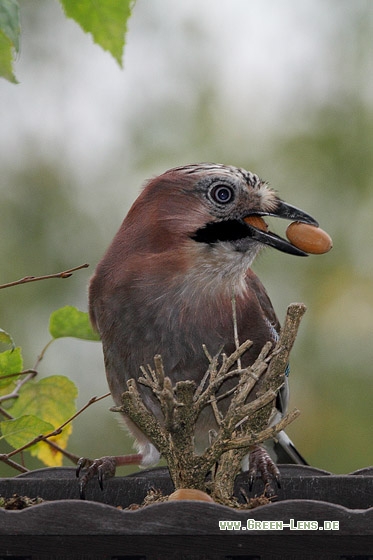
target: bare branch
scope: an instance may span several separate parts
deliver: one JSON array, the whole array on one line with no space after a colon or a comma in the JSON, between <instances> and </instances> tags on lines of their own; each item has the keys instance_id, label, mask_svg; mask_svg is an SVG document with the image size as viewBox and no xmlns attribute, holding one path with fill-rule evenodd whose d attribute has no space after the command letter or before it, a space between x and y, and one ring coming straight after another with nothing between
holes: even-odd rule
<instances>
[{"instance_id":1,"label":"bare branch","mask_svg":"<svg viewBox=\"0 0 373 560\"><path fill-rule=\"evenodd\" d=\"M79 266L69 269L65 271L53 274L35 277L36 276L28 276L13 282L8 283L0 285L0 289L11 287L22 284L44 280L56 278L67 278L71 276L75 271L86 268L90 265L86 263Z\"/></svg>"},{"instance_id":2,"label":"bare branch","mask_svg":"<svg viewBox=\"0 0 373 560\"><path fill-rule=\"evenodd\" d=\"M283 430L291 423L300 415L300 410L294 409L293 411L285 415L278 423L271 427L269 427L256 434L252 434L247 436L234 438L225 445L227 450L231 449L247 448L260 443L269 439L276 436L279 432Z\"/></svg>"},{"instance_id":3,"label":"bare branch","mask_svg":"<svg viewBox=\"0 0 373 560\"><path fill-rule=\"evenodd\" d=\"M8 455L4 454L0 454L0 461L15 469L22 473L30 472L29 471L29 469L28 469L22 465L8 458Z\"/></svg>"},{"instance_id":4,"label":"bare branch","mask_svg":"<svg viewBox=\"0 0 373 560\"><path fill-rule=\"evenodd\" d=\"M34 369L30 369L23 372L21 372L16 374L17 376L21 375L25 375L23 378L18 380L14 389L9 393L0 397L0 403L11 399L18 398L20 389L22 386L37 375L37 371Z\"/></svg>"},{"instance_id":5,"label":"bare branch","mask_svg":"<svg viewBox=\"0 0 373 560\"><path fill-rule=\"evenodd\" d=\"M252 345L251 341L238 344L238 333L235 332L236 349L229 357L222 353L212 356L204 345L203 347L209 365L197 389L192 381L178 381L174 387L164 369L161 357L155 355L154 366L141 367L143 376L137 381L152 390L159 413L155 414L144 405L134 379L127 381L128 390L122 396L122 406L111 409L126 414L154 444L167 461L171 476L176 487L206 489L209 484L215 497L226 503L232 497L234 480L239 470L242 458L255 446L274 436L299 415L299 411L295 410L285 416L276 425L270 426L271 413L278 393L284 382L284 374L289 357L305 307L301 304L294 304L289 307L286 319L275 349L272 342L266 343L253 364L243 369L239 367L241 357ZM214 434L209 445L202 454L197 455L194 447L195 431L202 428L196 423L201 419ZM237 383L224 390L223 383L237 376ZM214 470L213 482L206 482L207 474ZM221 411L223 407L223 400L225 405L225 415ZM211 417L216 420L211 425Z\"/></svg>"}]
</instances>

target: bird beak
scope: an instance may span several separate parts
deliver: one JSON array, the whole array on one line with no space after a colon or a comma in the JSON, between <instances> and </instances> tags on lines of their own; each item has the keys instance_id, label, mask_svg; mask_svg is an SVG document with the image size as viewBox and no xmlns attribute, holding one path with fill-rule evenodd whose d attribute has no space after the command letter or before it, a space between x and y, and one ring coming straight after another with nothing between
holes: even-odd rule
<instances>
[{"instance_id":1,"label":"bird beak","mask_svg":"<svg viewBox=\"0 0 373 560\"><path fill-rule=\"evenodd\" d=\"M281 237L270 231L264 231L251 224L245 219L245 223L251 230L251 238L281 251L298 256L308 256L307 253L299 249ZM318 222L312 217L303 211L280 200L279 200L276 210L269 212L256 212L255 215L260 216L272 216L294 221L300 222L318 227Z\"/></svg>"}]
</instances>

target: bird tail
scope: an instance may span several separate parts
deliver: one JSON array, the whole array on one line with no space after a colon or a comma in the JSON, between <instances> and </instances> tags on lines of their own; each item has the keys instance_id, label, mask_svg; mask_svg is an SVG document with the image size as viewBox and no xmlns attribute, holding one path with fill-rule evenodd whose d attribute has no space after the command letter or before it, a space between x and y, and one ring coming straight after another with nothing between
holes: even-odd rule
<instances>
[{"instance_id":1,"label":"bird tail","mask_svg":"<svg viewBox=\"0 0 373 560\"><path fill-rule=\"evenodd\" d=\"M308 465L308 463L298 451L291 440L283 430L277 434L276 440L271 440L267 441L264 445L271 456L277 464L297 464Z\"/></svg>"}]
</instances>

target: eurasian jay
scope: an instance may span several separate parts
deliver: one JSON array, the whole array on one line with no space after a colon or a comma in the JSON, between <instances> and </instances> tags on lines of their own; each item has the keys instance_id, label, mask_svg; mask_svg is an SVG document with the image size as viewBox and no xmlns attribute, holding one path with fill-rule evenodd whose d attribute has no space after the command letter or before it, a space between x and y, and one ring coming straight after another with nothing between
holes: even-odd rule
<instances>
[{"instance_id":1,"label":"eurasian jay","mask_svg":"<svg viewBox=\"0 0 373 560\"><path fill-rule=\"evenodd\" d=\"M174 168L151 180L134 203L91 279L89 291L89 310L92 323L99 333L102 341L107 379L114 402L120 406L122 393L127 390L126 380L141 376L140 366L152 363L156 353L162 356L166 374L175 382L187 379L200 383L208 365L203 343L212 356L223 350L228 356L235 348L232 315L232 293L236 303L237 326L240 342L250 339L254 345L242 356L242 367L252 365L266 341L277 341L280 326L267 292L250 267L262 248L268 246L293 255L306 256L304 252L270 231L262 231L244 220L250 216L273 216L318 225L311 216L281 200L270 186L254 174L243 169L219 164L203 163ZM136 441L138 454L96 460L81 480L82 484L97 473L101 477L114 474L116 466L133 463L148 467L158 462L160 453L132 421L125 417L125 423ZM281 431L270 452L275 461L305 463L287 436ZM209 432L217 428L213 412L209 406L197 424L195 439L196 452L202 452L209 442ZM148 387L137 385L146 405L156 416L160 415L158 404ZM288 399L287 379L277 398L278 418L285 413Z\"/></svg>"}]
</instances>

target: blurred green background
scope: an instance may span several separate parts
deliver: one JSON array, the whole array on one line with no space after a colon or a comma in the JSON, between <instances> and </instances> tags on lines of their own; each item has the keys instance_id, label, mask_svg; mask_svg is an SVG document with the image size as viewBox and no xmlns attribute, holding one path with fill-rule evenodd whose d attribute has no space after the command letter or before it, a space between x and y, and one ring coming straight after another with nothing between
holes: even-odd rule
<instances>
[{"instance_id":1,"label":"blurred green background","mask_svg":"<svg viewBox=\"0 0 373 560\"><path fill-rule=\"evenodd\" d=\"M66 19L55 0L21 1L22 47L16 71L20 84L0 83L0 284L25 276L53 273L87 262L92 266L67 280L50 280L0 291L0 327L8 331L24 349L26 367L32 367L48 338L49 313L68 303L87 310L87 284L91 274L145 180L173 166L208 160L245 167L269 181L286 201L312 214L334 239L334 248L329 254L300 259L267 249L254 265L267 289L281 320L290 301L303 301L308 307L291 359L291 405L300 408L303 414L287 431L312 465L336 473L348 473L373 463L372 433L373 287L373 6L369 0L237 0L218 4L212 0L177 2L170 0L137 0L129 25L123 70L70 20ZM72 378L79 387L79 405L107 390L100 344L66 339L52 345L40 367L40 375L62 374ZM91 408L76 421L69 449L77 454L94 457L131 451L131 441L120 427L107 399ZM15 474L0 463L0 476ZM9 449L0 442L0 453ZM42 465L28 461L33 468Z\"/></svg>"}]
</instances>

